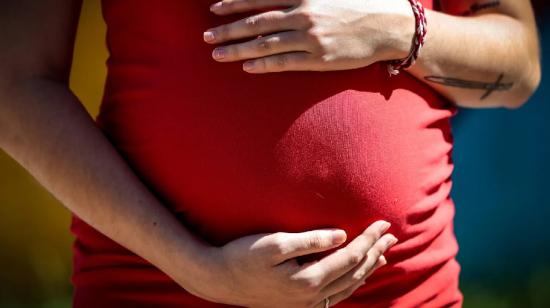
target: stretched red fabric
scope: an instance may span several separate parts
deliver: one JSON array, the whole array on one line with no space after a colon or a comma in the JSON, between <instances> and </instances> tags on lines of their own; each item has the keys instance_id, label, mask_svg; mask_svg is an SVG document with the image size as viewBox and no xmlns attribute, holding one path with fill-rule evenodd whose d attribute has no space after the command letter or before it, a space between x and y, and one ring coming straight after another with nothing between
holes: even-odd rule
<instances>
[{"instance_id":1,"label":"stretched red fabric","mask_svg":"<svg viewBox=\"0 0 550 308\"><path fill-rule=\"evenodd\" d=\"M405 72L390 78L383 63L359 69L330 72L290 72L256 75L243 72L240 63L218 63L211 59L212 46L203 42L201 33L208 28L242 18L247 14L220 17L208 12L212 1L198 0L103 0L103 13L108 27L107 40L110 53L105 93L97 123L143 181L190 230L214 245L221 245L239 237L256 233L281 231L296 232L328 227L343 228L351 240L375 220L384 219L392 223L390 230L400 241L386 254L389 264L374 273L360 289L337 307L433 307L462 306L462 296L457 285L460 267L455 258L458 248L453 229L454 204L450 198L453 142L449 119L457 112L453 106L426 85ZM74 307L223 307L190 294L149 263L102 235L74 215L71 231L77 236L74 245ZM422 1L426 8L432 8L432 1Z\"/></svg>"}]
</instances>

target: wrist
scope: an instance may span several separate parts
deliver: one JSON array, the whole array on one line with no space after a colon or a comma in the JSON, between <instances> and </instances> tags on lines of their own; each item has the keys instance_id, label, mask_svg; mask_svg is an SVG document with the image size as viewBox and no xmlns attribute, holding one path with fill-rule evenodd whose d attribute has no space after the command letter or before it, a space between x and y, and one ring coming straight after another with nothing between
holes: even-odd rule
<instances>
[{"instance_id":1,"label":"wrist","mask_svg":"<svg viewBox=\"0 0 550 308\"><path fill-rule=\"evenodd\" d=\"M157 241L155 248L151 244L149 248L153 248L152 256L147 259L180 286L188 292L196 296L212 302L220 302L220 298L214 296L221 292L211 289L220 287L225 282L221 279L219 274L222 272L219 254L219 248L211 245L203 239L188 231L178 221L174 227L168 232L156 236L161 240ZM163 224L164 227L170 224Z\"/></svg>"},{"instance_id":2,"label":"wrist","mask_svg":"<svg viewBox=\"0 0 550 308\"><path fill-rule=\"evenodd\" d=\"M391 14L387 16L384 26L387 32L380 48L380 60L383 61L402 59L406 58L410 53L416 31L416 21L410 3L406 0L398 0L396 1L391 1L395 3L393 6L394 9Z\"/></svg>"},{"instance_id":3,"label":"wrist","mask_svg":"<svg viewBox=\"0 0 550 308\"><path fill-rule=\"evenodd\" d=\"M196 247L195 256L190 260L186 261L180 260L180 264L176 267L178 272L175 278L176 282L187 291L194 295L209 301L219 303L228 303L229 299L229 293L227 289L228 281L228 272L223 258L221 248L204 244Z\"/></svg>"}]
</instances>

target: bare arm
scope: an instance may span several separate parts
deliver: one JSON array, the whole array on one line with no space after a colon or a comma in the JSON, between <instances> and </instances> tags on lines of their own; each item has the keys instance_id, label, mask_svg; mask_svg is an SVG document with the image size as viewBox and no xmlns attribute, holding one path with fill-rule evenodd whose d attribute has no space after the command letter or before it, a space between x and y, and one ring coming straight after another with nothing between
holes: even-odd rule
<instances>
[{"instance_id":1,"label":"bare arm","mask_svg":"<svg viewBox=\"0 0 550 308\"><path fill-rule=\"evenodd\" d=\"M211 44L225 44L213 50L213 58L220 62L244 60L243 69L250 73L262 73L310 70L319 71L352 69L367 66L376 62L405 58L409 53L416 23L408 0L339 0L224 0L210 8L214 14L225 15L268 8L279 5L286 9L268 11L209 29L204 34L204 41ZM531 4L528 0L465 0L442 0L442 12L426 10L428 23L426 44L421 51L419 59L409 72L458 105L465 107L517 107L524 103L537 87L540 80L540 66L538 40ZM245 43L230 43L240 38L252 38ZM456 16L466 12L468 16Z\"/></svg>"},{"instance_id":2,"label":"bare arm","mask_svg":"<svg viewBox=\"0 0 550 308\"><path fill-rule=\"evenodd\" d=\"M147 189L134 174L99 130L75 96L69 90L68 81L74 36L80 7L79 1L61 0L36 1L31 0L2 1L0 11L0 146L26 169L70 210L103 233L145 258L169 274L184 273L197 274L191 270L198 265L199 253L206 246L192 236ZM173 276L183 284L182 277Z\"/></svg>"},{"instance_id":3,"label":"bare arm","mask_svg":"<svg viewBox=\"0 0 550 308\"><path fill-rule=\"evenodd\" d=\"M541 79L538 39L536 27L530 1L524 0L471 0L465 1L441 0L441 12L426 10L428 22L428 33L426 43L417 62L409 71L416 77L429 85L459 106L477 108L501 106L511 108L519 107L528 99L537 87Z\"/></svg>"}]
</instances>

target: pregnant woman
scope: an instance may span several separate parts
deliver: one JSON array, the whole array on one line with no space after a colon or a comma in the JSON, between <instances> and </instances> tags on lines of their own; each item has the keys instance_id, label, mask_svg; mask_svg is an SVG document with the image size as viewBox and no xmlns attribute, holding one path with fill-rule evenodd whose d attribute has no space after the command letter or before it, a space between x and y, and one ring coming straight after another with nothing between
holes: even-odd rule
<instances>
[{"instance_id":1,"label":"pregnant woman","mask_svg":"<svg viewBox=\"0 0 550 308\"><path fill-rule=\"evenodd\" d=\"M458 106L518 108L533 93L540 79L538 44L531 6L527 0L480 1L334 0L166 0L103 0L109 52L107 83L99 117L93 121L67 87L80 2L76 0L3 0L0 6L0 145L73 212L75 307L222 307L228 305L254 307L460 307L463 301L458 286L459 266L455 259L458 248L453 231L454 204L449 196L452 172L450 119Z\"/></svg>"}]
</instances>

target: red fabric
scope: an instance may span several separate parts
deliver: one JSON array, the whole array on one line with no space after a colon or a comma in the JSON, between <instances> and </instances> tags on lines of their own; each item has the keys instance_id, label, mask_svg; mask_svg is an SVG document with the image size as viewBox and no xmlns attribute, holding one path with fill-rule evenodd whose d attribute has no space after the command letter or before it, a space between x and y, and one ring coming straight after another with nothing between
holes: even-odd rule
<instances>
[{"instance_id":1,"label":"red fabric","mask_svg":"<svg viewBox=\"0 0 550 308\"><path fill-rule=\"evenodd\" d=\"M210 27L235 20L240 16L217 17L207 10L212 1L149 0L103 0L104 14L108 27L108 44L110 52L106 90L97 123L142 179L188 228L214 245L221 245L233 239L254 233L282 231L295 232L327 227L342 227L352 239L376 219L385 219L393 223L390 229L401 241L386 255L389 264L376 272L354 295L338 306L343 308L364 307L460 306L463 298L458 288L459 264L454 260L458 249L453 231L454 204L449 197L453 165L451 159L452 139L449 120L456 110L427 86L406 73L389 78L384 63L354 70L331 72L293 72L259 75L247 74L241 70L241 63L217 63L211 59L212 46L202 42L202 32ZM160 271L99 233L74 216L72 230L76 236L74 247L74 307L222 307L190 295ZM431 9L431 1L423 1L426 7Z\"/></svg>"}]
</instances>

